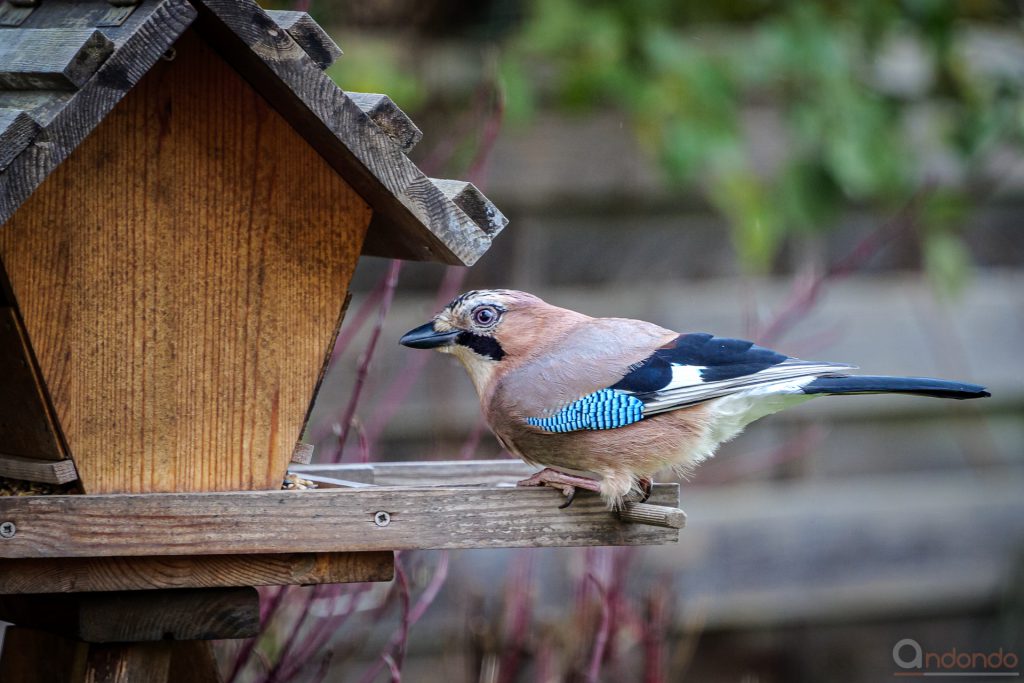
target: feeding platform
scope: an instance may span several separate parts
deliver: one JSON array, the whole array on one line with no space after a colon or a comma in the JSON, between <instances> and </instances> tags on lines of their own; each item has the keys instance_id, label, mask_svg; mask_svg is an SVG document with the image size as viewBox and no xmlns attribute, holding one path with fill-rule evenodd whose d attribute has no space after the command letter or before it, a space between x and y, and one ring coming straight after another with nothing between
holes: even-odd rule
<instances>
[{"instance_id":1,"label":"feeding platform","mask_svg":"<svg viewBox=\"0 0 1024 683\"><path fill-rule=\"evenodd\" d=\"M318 489L192 493L43 496L0 500L3 520L17 529L0 544L0 558L80 558L236 554L286 554L296 552L380 551L426 549L656 544L676 541L685 518L677 506L678 484L656 484L648 504L628 504L621 513L610 512L596 495L581 494L568 509L558 509L562 495L550 488L516 488L512 482L533 470L512 460L429 463L385 463L370 465L311 465L292 468L318 485ZM0 577L0 591L7 587Z\"/></svg>"},{"instance_id":2,"label":"feeding platform","mask_svg":"<svg viewBox=\"0 0 1024 683\"><path fill-rule=\"evenodd\" d=\"M207 639L249 637L259 625L256 586L390 580L396 549L659 543L675 541L682 519L675 486L656 486L650 504L612 514L593 496L581 495L570 509L559 511L557 491L511 487L525 472L518 462L299 467L310 453L297 445L344 313L352 273L362 254L470 266L487 250L508 221L470 182L428 178L405 156L423 134L386 95L342 91L323 71L343 52L305 12L266 12L251 0L0 0L0 477L76 486L78 494L0 498L0 619L13 621L0 662L1 680L215 680ZM318 481L317 490L279 490L289 466Z\"/></svg>"}]
</instances>

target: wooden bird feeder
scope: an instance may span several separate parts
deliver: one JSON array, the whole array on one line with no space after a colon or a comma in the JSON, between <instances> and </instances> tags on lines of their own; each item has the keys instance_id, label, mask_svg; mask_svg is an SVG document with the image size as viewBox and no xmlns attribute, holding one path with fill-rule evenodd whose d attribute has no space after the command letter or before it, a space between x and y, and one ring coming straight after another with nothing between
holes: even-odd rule
<instances>
[{"instance_id":1,"label":"wooden bird feeder","mask_svg":"<svg viewBox=\"0 0 1024 683\"><path fill-rule=\"evenodd\" d=\"M484 253L507 220L471 183L427 178L405 155L422 134L385 95L344 92L323 72L342 52L305 12L266 12L250 0L0 0L0 476L54 484L76 481L84 495L0 497L0 619L12 621L0 665L0 680L216 680L208 639L250 637L259 629L255 586L391 580L395 549L662 543L676 540L682 521L675 485L657 485L651 505L632 507L624 521L587 496L558 511L559 493L546 489L517 490L505 485L526 472L521 464L477 462L297 468L321 486L309 491L281 491L282 477L309 453L297 445L346 304L350 279L360 254L470 265Z\"/></svg>"}]
</instances>

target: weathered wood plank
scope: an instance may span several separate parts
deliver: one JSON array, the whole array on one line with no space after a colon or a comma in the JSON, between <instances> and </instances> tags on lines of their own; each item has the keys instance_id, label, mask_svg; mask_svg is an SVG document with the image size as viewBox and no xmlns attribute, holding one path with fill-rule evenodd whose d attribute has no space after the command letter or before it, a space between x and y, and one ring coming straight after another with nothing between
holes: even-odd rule
<instances>
[{"instance_id":1,"label":"weathered wood plank","mask_svg":"<svg viewBox=\"0 0 1024 683\"><path fill-rule=\"evenodd\" d=\"M0 108L0 171L6 168L14 158L29 145L38 133L39 125L25 112L20 110L8 108Z\"/></svg>"},{"instance_id":2,"label":"weathered wood plank","mask_svg":"<svg viewBox=\"0 0 1024 683\"><path fill-rule=\"evenodd\" d=\"M322 487L339 487L375 484L388 486L501 485L510 485L533 474L537 469L519 460L504 459L485 461L438 461L315 465L293 468L300 476L317 483ZM685 526L686 514L679 508L630 502L617 516L626 522L680 529ZM364 480L369 484L355 483Z\"/></svg>"},{"instance_id":3,"label":"weathered wood plank","mask_svg":"<svg viewBox=\"0 0 1024 683\"><path fill-rule=\"evenodd\" d=\"M15 536L0 539L0 557L68 557L354 551L443 548L658 544L678 541L678 530L622 522L595 496L581 493L569 509L557 509L563 497L552 489L449 487L372 487L353 489L174 494L43 496L0 499L0 522L11 521L18 527ZM656 484L650 503L673 506L678 503L678 484ZM378 512L386 512L390 521L381 526Z\"/></svg>"},{"instance_id":4,"label":"weathered wood plank","mask_svg":"<svg viewBox=\"0 0 1024 683\"><path fill-rule=\"evenodd\" d=\"M0 619L22 626L46 630L90 643L127 642L141 642L167 640L206 640L224 638L243 638L257 635L259 631L259 595L253 587L237 587L126 592L0 596Z\"/></svg>"},{"instance_id":5,"label":"weathered wood plank","mask_svg":"<svg viewBox=\"0 0 1024 683\"><path fill-rule=\"evenodd\" d=\"M81 88L115 49L113 42L96 29L40 29L18 28L3 30L3 38L0 42L0 88L13 89L42 89L71 90Z\"/></svg>"},{"instance_id":6,"label":"weathered wood plank","mask_svg":"<svg viewBox=\"0 0 1024 683\"><path fill-rule=\"evenodd\" d=\"M322 69L328 68L343 55L343 51L330 36L308 13L300 11L274 10L267 10L267 13L279 27L286 31L289 35L306 53L314 63Z\"/></svg>"},{"instance_id":7,"label":"weathered wood plank","mask_svg":"<svg viewBox=\"0 0 1024 683\"><path fill-rule=\"evenodd\" d=\"M31 118L41 129L45 127L77 93L73 91L52 91L0 90L0 108L23 112Z\"/></svg>"},{"instance_id":8,"label":"weathered wood plank","mask_svg":"<svg viewBox=\"0 0 1024 683\"><path fill-rule=\"evenodd\" d=\"M17 5L11 2L7 2L0 4L0 27L12 27L21 25L32 13L38 3L34 0L24 2Z\"/></svg>"},{"instance_id":9,"label":"weathered wood plank","mask_svg":"<svg viewBox=\"0 0 1024 683\"><path fill-rule=\"evenodd\" d=\"M48 0L36 2L37 7L28 20L21 24L24 28L49 29L86 29L101 28L106 36L110 38L118 45L132 32L156 6L152 0ZM26 0L14 0L20 3Z\"/></svg>"},{"instance_id":10,"label":"weathered wood plank","mask_svg":"<svg viewBox=\"0 0 1024 683\"><path fill-rule=\"evenodd\" d=\"M423 133L409 117L385 94L362 93L350 91L345 91L349 98L356 103L359 108L407 154L422 139Z\"/></svg>"},{"instance_id":11,"label":"weathered wood plank","mask_svg":"<svg viewBox=\"0 0 1024 683\"><path fill-rule=\"evenodd\" d=\"M55 484L64 484L78 479L78 474L73 462L69 459L61 460L37 460L15 456L0 455L0 476L28 481Z\"/></svg>"},{"instance_id":12,"label":"weathered wood plank","mask_svg":"<svg viewBox=\"0 0 1024 683\"><path fill-rule=\"evenodd\" d=\"M432 179L433 183L450 199L472 219L480 229L493 238L508 224L508 220L493 203L488 200L472 183L466 181L445 179Z\"/></svg>"},{"instance_id":13,"label":"weathered wood plank","mask_svg":"<svg viewBox=\"0 0 1024 683\"><path fill-rule=\"evenodd\" d=\"M386 551L355 553L294 553L274 555L229 555L95 558L66 558L60 562L39 558L5 560L0 574L0 594L57 593L276 585L310 585L317 584L390 581L394 571L393 553Z\"/></svg>"},{"instance_id":14,"label":"weathered wood plank","mask_svg":"<svg viewBox=\"0 0 1024 683\"><path fill-rule=\"evenodd\" d=\"M370 218L370 208L253 88L190 31L178 41L174 61L160 61L21 207L0 233L0 251L85 492L272 489L280 486L302 428Z\"/></svg>"},{"instance_id":15,"label":"weathered wood plank","mask_svg":"<svg viewBox=\"0 0 1024 683\"><path fill-rule=\"evenodd\" d=\"M0 475L54 484L74 480L65 478L74 473L74 467L65 461L66 455L61 436L21 320L4 291L0 296L0 388L0 452L4 456L18 456L51 462L35 464L15 458L0 458ZM1 283L0 289L6 289Z\"/></svg>"},{"instance_id":16,"label":"weathered wood plank","mask_svg":"<svg viewBox=\"0 0 1024 683\"><path fill-rule=\"evenodd\" d=\"M282 36L271 18L254 3L231 0L204 0L195 3L200 12L199 31L272 103L374 209L374 216L363 253L381 256L471 265L489 248L491 240L405 157L400 148L371 121L367 115L318 68L290 37Z\"/></svg>"}]
</instances>

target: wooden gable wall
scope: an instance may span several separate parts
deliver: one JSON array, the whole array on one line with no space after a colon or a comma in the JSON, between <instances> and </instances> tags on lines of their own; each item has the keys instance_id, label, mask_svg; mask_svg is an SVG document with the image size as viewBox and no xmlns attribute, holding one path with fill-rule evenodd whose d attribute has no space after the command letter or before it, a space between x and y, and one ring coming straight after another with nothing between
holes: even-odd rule
<instances>
[{"instance_id":1,"label":"wooden gable wall","mask_svg":"<svg viewBox=\"0 0 1024 683\"><path fill-rule=\"evenodd\" d=\"M172 59L160 61L0 230L0 253L68 448L88 493L225 490L279 488L332 340L372 210L282 118L190 29L178 42Z\"/></svg>"}]
</instances>

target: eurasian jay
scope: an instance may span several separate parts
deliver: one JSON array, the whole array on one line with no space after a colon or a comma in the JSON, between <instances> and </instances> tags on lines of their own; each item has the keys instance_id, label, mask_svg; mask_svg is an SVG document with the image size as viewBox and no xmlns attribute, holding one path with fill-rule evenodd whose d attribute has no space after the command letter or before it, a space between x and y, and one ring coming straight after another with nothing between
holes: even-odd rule
<instances>
[{"instance_id":1,"label":"eurasian jay","mask_svg":"<svg viewBox=\"0 0 1024 683\"><path fill-rule=\"evenodd\" d=\"M598 492L610 507L619 507L629 494L646 501L655 473L668 467L684 476L754 420L821 395L877 393L899 393L958 399L989 397L983 386L930 378L849 375L851 365L799 360L745 341L698 333L681 334L644 321L618 318L595 318L549 304L528 293L511 290L477 290L459 295L429 322L406 333L399 342L405 346L451 353L463 363L478 393L485 420L503 447L528 463L546 468L518 485L559 488L571 503L577 487Z\"/></svg>"}]
</instances>

